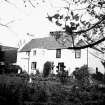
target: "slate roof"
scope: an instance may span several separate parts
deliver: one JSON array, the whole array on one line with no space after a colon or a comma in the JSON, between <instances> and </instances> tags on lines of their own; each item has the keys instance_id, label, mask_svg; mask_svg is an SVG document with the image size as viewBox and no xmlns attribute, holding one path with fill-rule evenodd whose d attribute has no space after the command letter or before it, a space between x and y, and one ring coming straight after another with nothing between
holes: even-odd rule
<instances>
[{"instance_id":1,"label":"slate roof","mask_svg":"<svg viewBox=\"0 0 105 105\"><path fill-rule=\"evenodd\" d=\"M24 52L29 51L34 48L40 48L52 50L55 49L63 49L68 47L64 46L56 41L55 38L50 36L50 37L39 38L33 39L23 47L20 51L20 52Z\"/></svg>"}]
</instances>

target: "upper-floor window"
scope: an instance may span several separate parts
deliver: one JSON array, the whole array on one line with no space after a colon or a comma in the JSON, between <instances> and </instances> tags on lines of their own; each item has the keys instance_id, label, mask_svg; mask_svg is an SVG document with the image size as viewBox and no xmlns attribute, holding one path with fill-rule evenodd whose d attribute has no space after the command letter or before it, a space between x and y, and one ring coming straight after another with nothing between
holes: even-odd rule
<instances>
[{"instance_id":1,"label":"upper-floor window","mask_svg":"<svg viewBox=\"0 0 105 105\"><path fill-rule=\"evenodd\" d=\"M31 65L31 69L34 70L36 69L37 63L38 62L32 62Z\"/></svg>"},{"instance_id":2,"label":"upper-floor window","mask_svg":"<svg viewBox=\"0 0 105 105\"><path fill-rule=\"evenodd\" d=\"M77 49L79 50L75 50L75 58L81 58L81 50Z\"/></svg>"},{"instance_id":3,"label":"upper-floor window","mask_svg":"<svg viewBox=\"0 0 105 105\"><path fill-rule=\"evenodd\" d=\"M36 55L36 50L33 51L33 56Z\"/></svg>"},{"instance_id":4,"label":"upper-floor window","mask_svg":"<svg viewBox=\"0 0 105 105\"><path fill-rule=\"evenodd\" d=\"M57 49L56 52L56 58L61 58L61 49Z\"/></svg>"},{"instance_id":5,"label":"upper-floor window","mask_svg":"<svg viewBox=\"0 0 105 105\"><path fill-rule=\"evenodd\" d=\"M28 55L29 57L30 53L29 51L28 51L26 51L26 55Z\"/></svg>"}]
</instances>

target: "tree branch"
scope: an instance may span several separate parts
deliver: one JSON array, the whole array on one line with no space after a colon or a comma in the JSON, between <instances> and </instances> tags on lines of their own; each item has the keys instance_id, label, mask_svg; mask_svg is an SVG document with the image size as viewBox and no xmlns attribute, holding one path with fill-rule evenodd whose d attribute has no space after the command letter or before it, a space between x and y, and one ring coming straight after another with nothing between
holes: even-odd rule
<instances>
[{"instance_id":1,"label":"tree branch","mask_svg":"<svg viewBox=\"0 0 105 105\"><path fill-rule=\"evenodd\" d=\"M8 26L4 24L0 23L0 27L1 26L8 28Z\"/></svg>"},{"instance_id":2,"label":"tree branch","mask_svg":"<svg viewBox=\"0 0 105 105\"><path fill-rule=\"evenodd\" d=\"M99 59L103 61L105 61L105 59L101 58L94 54L90 52L89 51L90 54Z\"/></svg>"},{"instance_id":3,"label":"tree branch","mask_svg":"<svg viewBox=\"0 0 105 105\"><path fill-rule=\"evenodd\" d=\"M104 41L105 41L105 37L91 44L78 47L74 46L76 47L69 47L66 49L84 49L90 47L91 48L96 45Z\"/></svg>"},{"instance_id":4,"label":"tree branch","mask_svg":"<svg viewBox=\"0 0 105 105\"><path fill-rule=\"evenodd\" d=\"M32 7L35 8L35 7L31 1L32 0L28 0Z\"/></svg>"},{"instance_id":5,"label":"tree branch","mask_svg":"<svg viewBox=\"0 0 105 105\"><path fill-rule=\"evenodd\" d=\"M89 28L85 30L75 31L77 32L71 32L77 34L81 34L86 32L94 28L98 25L105 20L105 14L100 21L99 21L95 24Z\"/></svg>"}]
</instances>

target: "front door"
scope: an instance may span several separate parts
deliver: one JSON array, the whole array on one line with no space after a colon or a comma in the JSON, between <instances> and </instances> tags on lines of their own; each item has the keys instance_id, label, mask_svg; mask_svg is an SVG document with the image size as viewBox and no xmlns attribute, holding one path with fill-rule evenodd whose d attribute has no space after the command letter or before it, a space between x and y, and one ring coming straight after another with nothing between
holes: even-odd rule
<instances>
[{"instance_id":1,"label":"front door","mask_svg":"<svg viewBox=\"0 0 105 105\"><path fill-rule=\"evenodd\" d=\"M65 67L64 64L64 62L59 62L57 67L59 72L63 71Z\"/></svg>"}]
</instances>

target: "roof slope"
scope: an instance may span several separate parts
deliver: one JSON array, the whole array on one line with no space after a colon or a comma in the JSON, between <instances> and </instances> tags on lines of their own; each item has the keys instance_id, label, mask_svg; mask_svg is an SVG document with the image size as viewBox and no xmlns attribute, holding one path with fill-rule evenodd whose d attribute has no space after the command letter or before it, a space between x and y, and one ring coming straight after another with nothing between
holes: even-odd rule
<instances>
[{"instance_id":1,"label":"roof slope","mask_svg":"<svg viewBox=\"0 0 105 105\"><path fill-rule=\"evenodd\" d=\"M66 47L56 41L54 37L45 37L43 38L39 38L33 39L23 47L20 51L20 52L24 52L29 51L34 48L40 48L53 50L51 49L61 49L66 48Z\"/></svg>"},{"instance_id":2,"label":"roof slope","mask_svg":"<svg viewBox=\"0 0 105 105\"><path fill-rule=\"evenodd\" d=\"M54 37L50 36L50 37L39 38L33 39L24 46L20 51L21 52L31 51L31 49L35 48L39 48L52 50L57 49L64 49L70 47L72 47L72 42L73 44L71 37L67 37L66 43L62 44L64 43L62 43L63 39L61 36L60 40L56 40ZM82 46L87 45L82 39L80 40L79 41L76 45L78 47ZM98 49L94 46L92 48L100 52L102 52L102 51Z\"/></svg>"}]
</instances>

